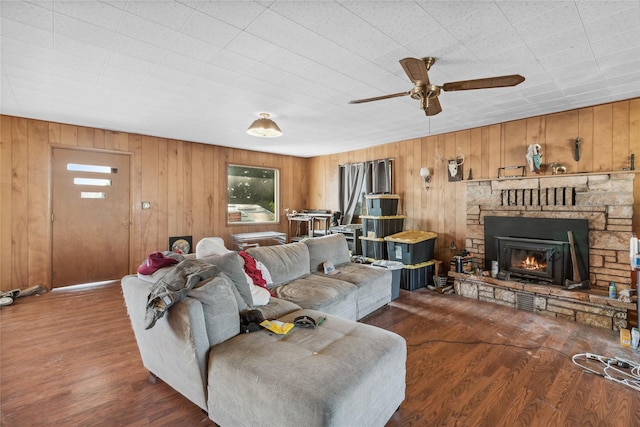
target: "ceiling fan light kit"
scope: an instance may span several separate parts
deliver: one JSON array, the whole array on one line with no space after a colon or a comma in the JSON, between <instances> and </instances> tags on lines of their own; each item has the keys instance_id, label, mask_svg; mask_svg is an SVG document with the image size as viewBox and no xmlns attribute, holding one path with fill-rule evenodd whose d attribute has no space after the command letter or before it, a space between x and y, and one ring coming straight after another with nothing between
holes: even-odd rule
<instances>
[{"instance_id":1,"label":"ceiling fan light kit","mask_svg":"<svg viewBox=\"0 0 640 427\"><path fill-rule=\"evenodd\" d=\"M428 76L428 72L435 63L435 58L431 57L419 58L405 58L399 61L408 77L414 84L414 88L406 92L397 93L370 98L350 101L351 104L357 104L409 95L413 99L420 100L420 107L428 117L442 112L438 97L442 91L452 91L482 89L515 86L523 82L525 78L518 74L453 82L449 82L442 85L435 85L431 83Z\"/></svg>"},{"instance_id":2,"label":"ceiling fan light kit","mask_svg":"<svg viewBox=\"0 0 640 427\"><path fill-rule=\"evenodd\" d=\"M278 137L282 135L282 132L278 126L274 121L269 118L270 114L266 113L260 113L260 118L254 121L251 125L247 130L247 134L258 137L268 137L266 138Z\"/></svg>"}]
</instances>

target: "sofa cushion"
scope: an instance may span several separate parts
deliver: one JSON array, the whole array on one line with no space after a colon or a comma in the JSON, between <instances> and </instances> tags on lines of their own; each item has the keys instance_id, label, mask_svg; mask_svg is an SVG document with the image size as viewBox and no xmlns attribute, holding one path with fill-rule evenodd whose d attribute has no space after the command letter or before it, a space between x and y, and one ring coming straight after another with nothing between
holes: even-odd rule
<instances>
[{"instance_id":1,"label":"sofa cushion","mask_svg":"<svg viewBox=\"0 0 640 427\"><path fill-rule=\"evenodd\" d=\"M235 286L236 292L239 293L241 301L238 301L238 306L240 311L253 307L253 300L251 290L246 278L241 257L235 252L230 252L220 255L212 255L201 258L202 260L217 266L223 273L225 273Z\"/></svg>"},{"instance_id":2,"label":"sofa cushion","mask_svg":"<svg viewBox=\"0 0 640 427\"><path fill-rule=\"evenodd\" d=\"M273 282L269 287L274 287L288 282L304 276L310 274L309 263L309 252L306 245L301 242L297 242L284 245L253 247L246 250L248 254L265 265L270 273Z\"/></svg>"},{"instance_id":3,"label":"sofa cushion","mask_svg":"<svg viewBox=\"0 0 640 427\"><path fill-rule=\"evenodd\" d=\"M348 246L345 236L339 233L305 240L304 243L307 247L309 252L309 263L311 272L323 271L323 263L327 261L331 262L337 267L343 264L350 262L350 258Z\"/></svg>"},{"instance_id":4,"label":"sofa cushion","mask_svg":"<svg viewBox=\"0 0 640 427\"><path fill-rule=\"evenodd\" d=\"M350 283L335 279L333 275L331 278L314 274L303 277L283 285L273 288L273 291L277 297L294 303L303 308L316 310L343 317L352 320L356 320L357 312L357 303L356 286Z\"/></svg>"},{"instance_id":5,"label":"sofa cushion","mask_svg":"<svg viewBox=\"0 0 640 427\"><path fill-rule=\"evenodd\" d=\"M357 319L360 319L391 301L392 286L392 275L391 271L385 268L373 267L369 265L354 263L342 264L335 274L330 277L354 284L357 288ZM324 276L324 272L318 272L313 275Z\"/></svg>"},{"instance_id":6,"label":"sofa cushion","mask_svg":"<svg viewBox=\"0 0 640 427\"><path fill-rule=\"evenodd\" d=\"M214 346L235 336L240 332L240 324L239 309L237 303L237 298L234 293L235 286L229 277L221 272L216 278L206 280L202 285L194 288L189 291L188 296L197 300L201 303L204 316L206 330L210 346Z\"/></svg>"},{"instance_id":7,"label":"sofa cushion","mask_svg":"<svg viewBox=\"0 0 640 427\"><path fill-rule=\"evenodd\" d=\"M208 381L208 412L211 419L221 426L325 426L329 427L348 426L384 426L405 398L406 341L397 334L372 326L350 321L329 315L321 327L310 329L295 328L285 336L262 331L250 334L243 334L212 349L209 360ZM278 320L289 322L302 314L318 319L325 314L309 310L298 310ZM250 404L238 396L245 396L248 390L252 393Z\"/></svg>"},{"instance_id":8,"label":"sofa cushion","mask_svg":"<svg viewBox=\"0 0 640 427\"><path fill-rule=\"evenodd\" d=\"M270 320L277 319L287 314L300 309L301 307L294 303L283 299L271 297L267 305L260 306L255 308L263 314L264 318Z\"/></svg>"}]
</instances>

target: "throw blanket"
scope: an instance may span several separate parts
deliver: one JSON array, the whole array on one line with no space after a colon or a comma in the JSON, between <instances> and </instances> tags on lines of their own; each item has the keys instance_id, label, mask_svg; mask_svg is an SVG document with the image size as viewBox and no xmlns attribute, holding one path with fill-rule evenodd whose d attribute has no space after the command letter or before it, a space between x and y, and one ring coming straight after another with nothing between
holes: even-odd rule
<instances>
[{"instance_id":1,"label":"throw blanket","mask_svg":"<svg viewBox=\"0 0 640 427\"><path fill-rule=\"evenodd\" d=\"M183 298L192 288L196 287L203 281L216 277L221 272L218 267L201 260L184 260L175 266L175 268L166 274L153 285L150 291L147 302L145 318L145 329L151 329L159 318L163 317L168 308Z\"/></svg>"},{"instance_id":2,"label":"throw blanket","mask_svg":"<svg viewBox=\"0 0 640 427\"><path fill-rule=\"evenodd\" d=\"M246 273L250 278L256 286L259 286L266 289L270 292L271 296L275 296L267 286L262 274L261 270L256 266L256 260L245 251L240 251L239 254L244 260L244 268Z\"/></svg>"}]
</instances>

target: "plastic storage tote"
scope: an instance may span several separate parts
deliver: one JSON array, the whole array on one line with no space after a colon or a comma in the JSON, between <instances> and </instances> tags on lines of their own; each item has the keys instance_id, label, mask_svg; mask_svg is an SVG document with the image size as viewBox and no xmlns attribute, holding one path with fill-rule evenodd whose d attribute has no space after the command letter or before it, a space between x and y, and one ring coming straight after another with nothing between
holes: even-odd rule
<instances>
[{"instance_id":1,"label":"plastic storage tote","mask_svg":"<svg viewBox=\"0 0 640 427\"><path fill-rule=\"evenodd\" d=\"M391 194L369 194L365 196L368 215L373 216L392 216L397 214L399 196Z\"/></svg>"},{"instance_id":2,"label":"plastic storage tote","mask_svg":"<svg viewBox=\"0 0 640 427\"><path fill-rule=\"evenodd\" d=\"M434 232L410 230L394 234L386 237L388 254L390 260L401 262L406 265L413 265L425 262L431 260L433 257L435 241L438 235Z\"/></svg>"},{"instance_id":3,"label":"plastic storage tote","mask_svg":"<svg viewBox=\"0 0 640 427\"><path fill-rule=\"evenodd\" d=\"M382 238L399 232L403 230L405 216L401 215L396 215L392 216L360 216L363 228L363 236L370 238Z\"/></svg>"},{"instance_id":4,"label":"plastic storage tote","mask_svg":"<svg viewBox=\"0 0 640 427\"><path fill-rule=\"evenodd\" d=\"M365 258L372 260L380 260L387 259L387 246L384 238L369 238L362 236L360 237L362 249L362 253Z\"/></svg>"},{"instance_id":5,"label":"plastic storage tote","mask_svg":"<svg viewBox=\"0 0 640 427\"><path fill-rule=\"evenodd\" d=\"M413 265L404 265L402 272L401 288L403 289L412 291L433 284L433 276L435 261L431 260L426 262Z\"/></svg>"}]
</instances>

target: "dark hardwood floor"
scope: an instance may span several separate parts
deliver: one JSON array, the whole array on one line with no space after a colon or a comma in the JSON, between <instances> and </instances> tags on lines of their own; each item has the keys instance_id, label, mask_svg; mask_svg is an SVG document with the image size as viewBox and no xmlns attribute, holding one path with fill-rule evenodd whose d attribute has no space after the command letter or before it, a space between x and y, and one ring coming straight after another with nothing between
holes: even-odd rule
<instances>
[{"instance_id":1,"label":"dark hardwood floor","mask_svg":"<svg viewBox=\"0 0 640 427\"><path fill-rule=\"evenodd\" d=\"M403 291L396 301L368 317L365 322L397 332L407 340L408 350L406 399L387 425L394 426L640 426L640 392L583 371L571 363L572 354L589 352L639 361L640 354L619 346L617 333L541 316L493 304L474 301L453 295L445 296L426 290ZM214 425L200 409L159 380L153 383L141 363L118 283L83 289L61 289L46 294L21 298L0 310L0 406L2 426L182 426Z\"/></svg>"}]
</instances>

